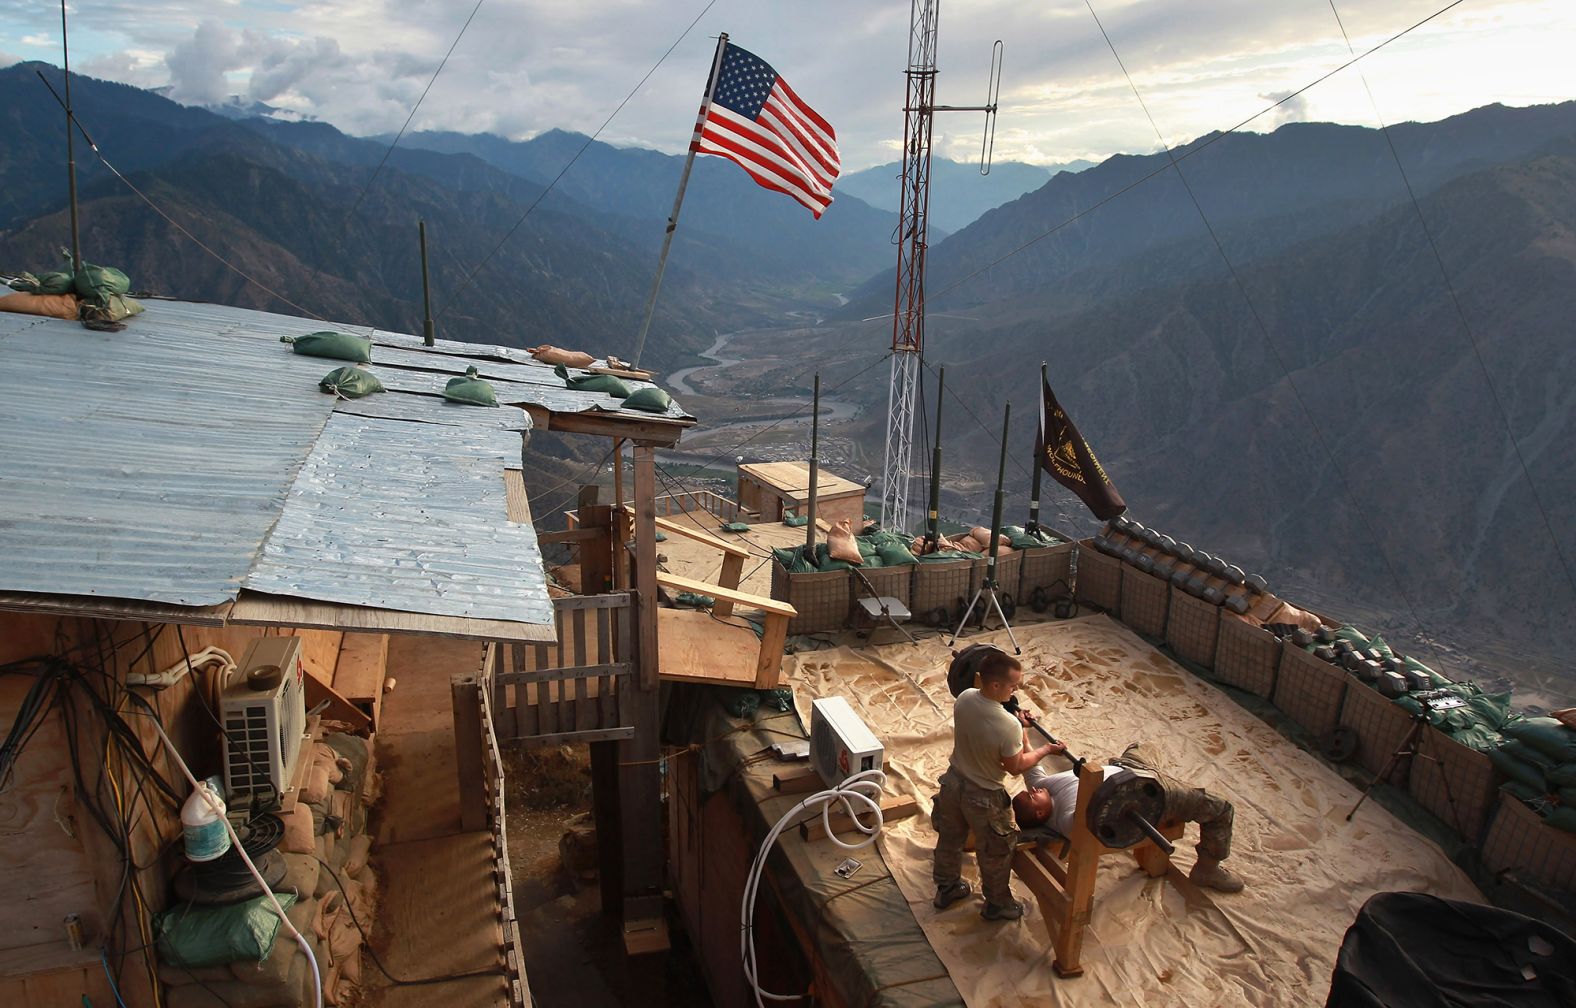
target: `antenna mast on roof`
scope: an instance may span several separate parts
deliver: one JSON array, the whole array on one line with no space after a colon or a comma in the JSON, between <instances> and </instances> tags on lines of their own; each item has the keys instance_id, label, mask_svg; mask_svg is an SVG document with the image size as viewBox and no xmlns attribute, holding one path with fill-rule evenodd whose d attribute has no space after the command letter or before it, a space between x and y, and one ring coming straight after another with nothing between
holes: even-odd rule
<instances>
[{"instance_id":1,"label":"antenna mast on roof","mask_svg":"<svg viewBox=\"0 0 1576 1008\"><path fill-rule=\"evenodd\" d=\"M988 174L1000 81L1002 42L995 42L985 106L935 106L936 53L939 0L912 0L903 151L903 166L887 430L882 475L881 525L908 528L908 504L917 381L922 364L924 321L924 281L933 114L938 111L973 111L986 113L981 172Z\"/></svg>"},{"instance_id":2,"label":"antenna mast on roof","mask_svg":"<svg viewBox=\"0 0 1576 1008\"><path fill-rule=\"evenodd\" d=\"M64 83L64 102L67 121L66 127L68 162L68 188L70 217L72 268L74 277L81 273L80 239L78 211L78 201L74 155L74 138L75 124L71 101L71 91L67 34L67 13L65 0L61 0L62 44Z\"/></svg>"}]
</instances>

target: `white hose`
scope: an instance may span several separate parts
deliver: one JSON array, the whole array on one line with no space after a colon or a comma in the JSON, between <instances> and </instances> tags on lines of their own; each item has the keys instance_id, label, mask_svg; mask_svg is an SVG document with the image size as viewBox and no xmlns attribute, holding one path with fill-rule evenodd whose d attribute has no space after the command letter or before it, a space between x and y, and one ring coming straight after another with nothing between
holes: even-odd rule
<instances>
[{"instance_id":1,"label":"white hose","mask_svg":"<svg viewBox=\"0 0 1576 1008\"><path fill-rule=\"evenodd\" d=\"M880 802L885 776L883 770L873 769L853 775L836 787L810 795L795 805L779 819L764 839L747 876L741 907L741 952L744 974L753 989L757 1008L765 1008L763 998L778 1001L796 1000L808 996L803 994L785 995L764 991L758 982L753 929L754 908L760 880L767 860L781 833L792 825L796 816L819 805L826 835L836 845L848 850L857 850L871 845L882 830L883 818ZM854 843L843 842L833 831L831 817L835 805L840 807L864 838ZM865 811L874 815L874 823L868 826L858 818Z\"/></svg>"},{"instance_id":2,"label":"white hose","mask_svg":"<svg viewBox=\"0 0 1576 1008\"><path fill-rule=\"evenodd\" d=\"M203 795L211 811L215 812L223 823L235 850L240 856L259 888L269 899L287 933L294 938L309 961L314 981L314 995L316 1008L323 1008L322 980L318 964L309 944L288 918L284 909L245 851L241 841L218 799L207 787L201 786L167 735L156 717L149 717L150 721L194 790Z\"/></svg>"}]
</instances>

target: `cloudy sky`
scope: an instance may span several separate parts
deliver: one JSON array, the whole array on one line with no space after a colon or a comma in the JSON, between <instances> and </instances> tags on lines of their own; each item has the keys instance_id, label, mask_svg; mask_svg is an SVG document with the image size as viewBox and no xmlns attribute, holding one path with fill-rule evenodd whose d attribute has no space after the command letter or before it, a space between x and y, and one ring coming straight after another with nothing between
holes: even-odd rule
<instances>
[{"instance_id":1,"label":"cloudy sky","mask_svg":"<svg viewBox=\"0 0 1576 1008\"><path fill-rule=\"evenodd\" d=\"M699 14L701 18L602 134L608 142L682 151L719 31L770 62L837 127L846 171L897 159L911 6L904 0L714 0L597 0L486 0L421 108L412 128L494 132L521 140L548 128L594 132ZM73 66L84 73L146 87L171 86L172 98L199 105L238 95L315 116L354 134L392 132L401 127L471 10L473 0L79 0L71 5ZM959 106L983 103L992 41L1006 39L996 158L1048 163L1156 149L1156 137L1082 0L941 0L938 102ZM1169 144L1237 123L1350 58L1329 0L1091 0ZM1435 119L1491 102L1526 105L1576 98L1576 0L1467 0L1436 20L1252 124L1265 130L1293 118L1375 125L1377 114L1356 71L1362 71L1386 122ZM59 0L0 0L0 66L25 58L60 63ZM1359 53L1443 7L1449 0L1334 0ZM981 116L954 112L938 118L937 151L963 161L978 156Z\"/></svg>"}]
</instances>

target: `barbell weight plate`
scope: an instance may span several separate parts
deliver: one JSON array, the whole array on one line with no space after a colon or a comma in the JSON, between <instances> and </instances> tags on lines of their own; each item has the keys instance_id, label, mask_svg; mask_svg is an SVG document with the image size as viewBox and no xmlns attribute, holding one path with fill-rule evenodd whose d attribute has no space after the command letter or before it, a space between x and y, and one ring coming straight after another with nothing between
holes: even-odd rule
<instances>
[{"instance_id":1,"label":"barbell weight plate","mask_svg":"<svg viewBox=\"0 0 1576 1008\"><path fill-rule=\"evenodd\" d=\"M1234 585L1242 585L1246 580L1246 576L1244 572L1241 568L1234 565L1228 565L1223 572L1223 576Z\"/></svg>"},{"instance_id":2,"label":"barbell weight plate","mask_svg":"<svg viewBox=\"0 0 1576 1008\"><path fill-rule=\"evenodd\" d=\"M1107 775L1096 790L1084 812L1088 828L1103 845L1112 849L1124 849L1149 838L1133 817L1137 816L1157 825L1165 815L1165 794L1157 776L1148 772L1124 768Z\"/></svg>"},{"instance_id":3,"label":"barbell weight plate","mask_svg":"<svg viewBox=\"0 0 1576 1008\"><path fill-rule=\"evenodd\" d=\"M1139 554L1134 561L1134 566L1140 570L1147 573L1152 572L1155 566L1155 561L1154 557L1148 554Z\"/></svg>"},{"instance_id":4,"label":"barbell weight plate","mask_svg":"<svg viewBox=\"0 0 1576 1008\"><path fill-rule=\"evenodd\" d=\"M1205 601L1215 605L1220 605L1224 599L1224 590L1218 586L1211 585L1205 588L1201 596Z\"/></svg>"},{"instance_id":5,"label":"barbell weight plate","mask_svg":"<svg viewBox=\"0 0 1576 1008\"><path fill-rule=\"evenodd\" d=\"M1236 614L1243 615L1247 614L1251 607L1250 603L1246 597L1241 595L1233 595L1228 597L1225 603L1226 607Z\"/></svg>"},{"instance_id":6,"label":"barbell weight plate","mask_svg":"<svg viewBox=\"0 0 1576 1008\"><path fill-rule=\"evenodd\" d=\"M1245 577L1245 581L1249 588L1256 593L1261 594L1265 594L1269 591L1267 581L1263 576L1256 574L1252 574Z\"/></svg>"}]
</instances>

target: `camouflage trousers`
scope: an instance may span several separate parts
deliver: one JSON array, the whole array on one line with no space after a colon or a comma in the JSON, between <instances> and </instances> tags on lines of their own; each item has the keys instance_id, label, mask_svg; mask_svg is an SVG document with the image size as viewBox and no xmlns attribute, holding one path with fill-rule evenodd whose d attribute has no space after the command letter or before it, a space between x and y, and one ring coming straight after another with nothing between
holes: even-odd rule
<instances>
[{"instance_id":1,"label":"camouflage trousers","mask_svg":"<svg viewBox=\"0 0 1576 1008\"><path fill-rule=\"evenodd\" d=\"M1164 772L1152 751L1143 743L1134 743L1112 762L1116 765L1155 772L1164 790L1166 820L1179 823L1196 822L1200 825L1200 838L1196 848L1200 857L1220 861L1229 857L1234 813L1232 803L1201 788L1189 787Z\"/></svg>"},{"instance_id":2,"label":"camouflage trousers","mask_svg":"<svg viewBox=\"0 0 1576 1008\"><path fill-rule=\"evenodd\" d=\"M1011 866L1017 834L1009 797L1003 788L988 789L971 782L959 771L949 768L940 781L940 790L935 799L932 816L937 835L932 876L939 890L960 881L963 848L972 827L984 896L989 903L1004 906L1012 901L1010 886Z\"/></svg>"}]
</instances>

